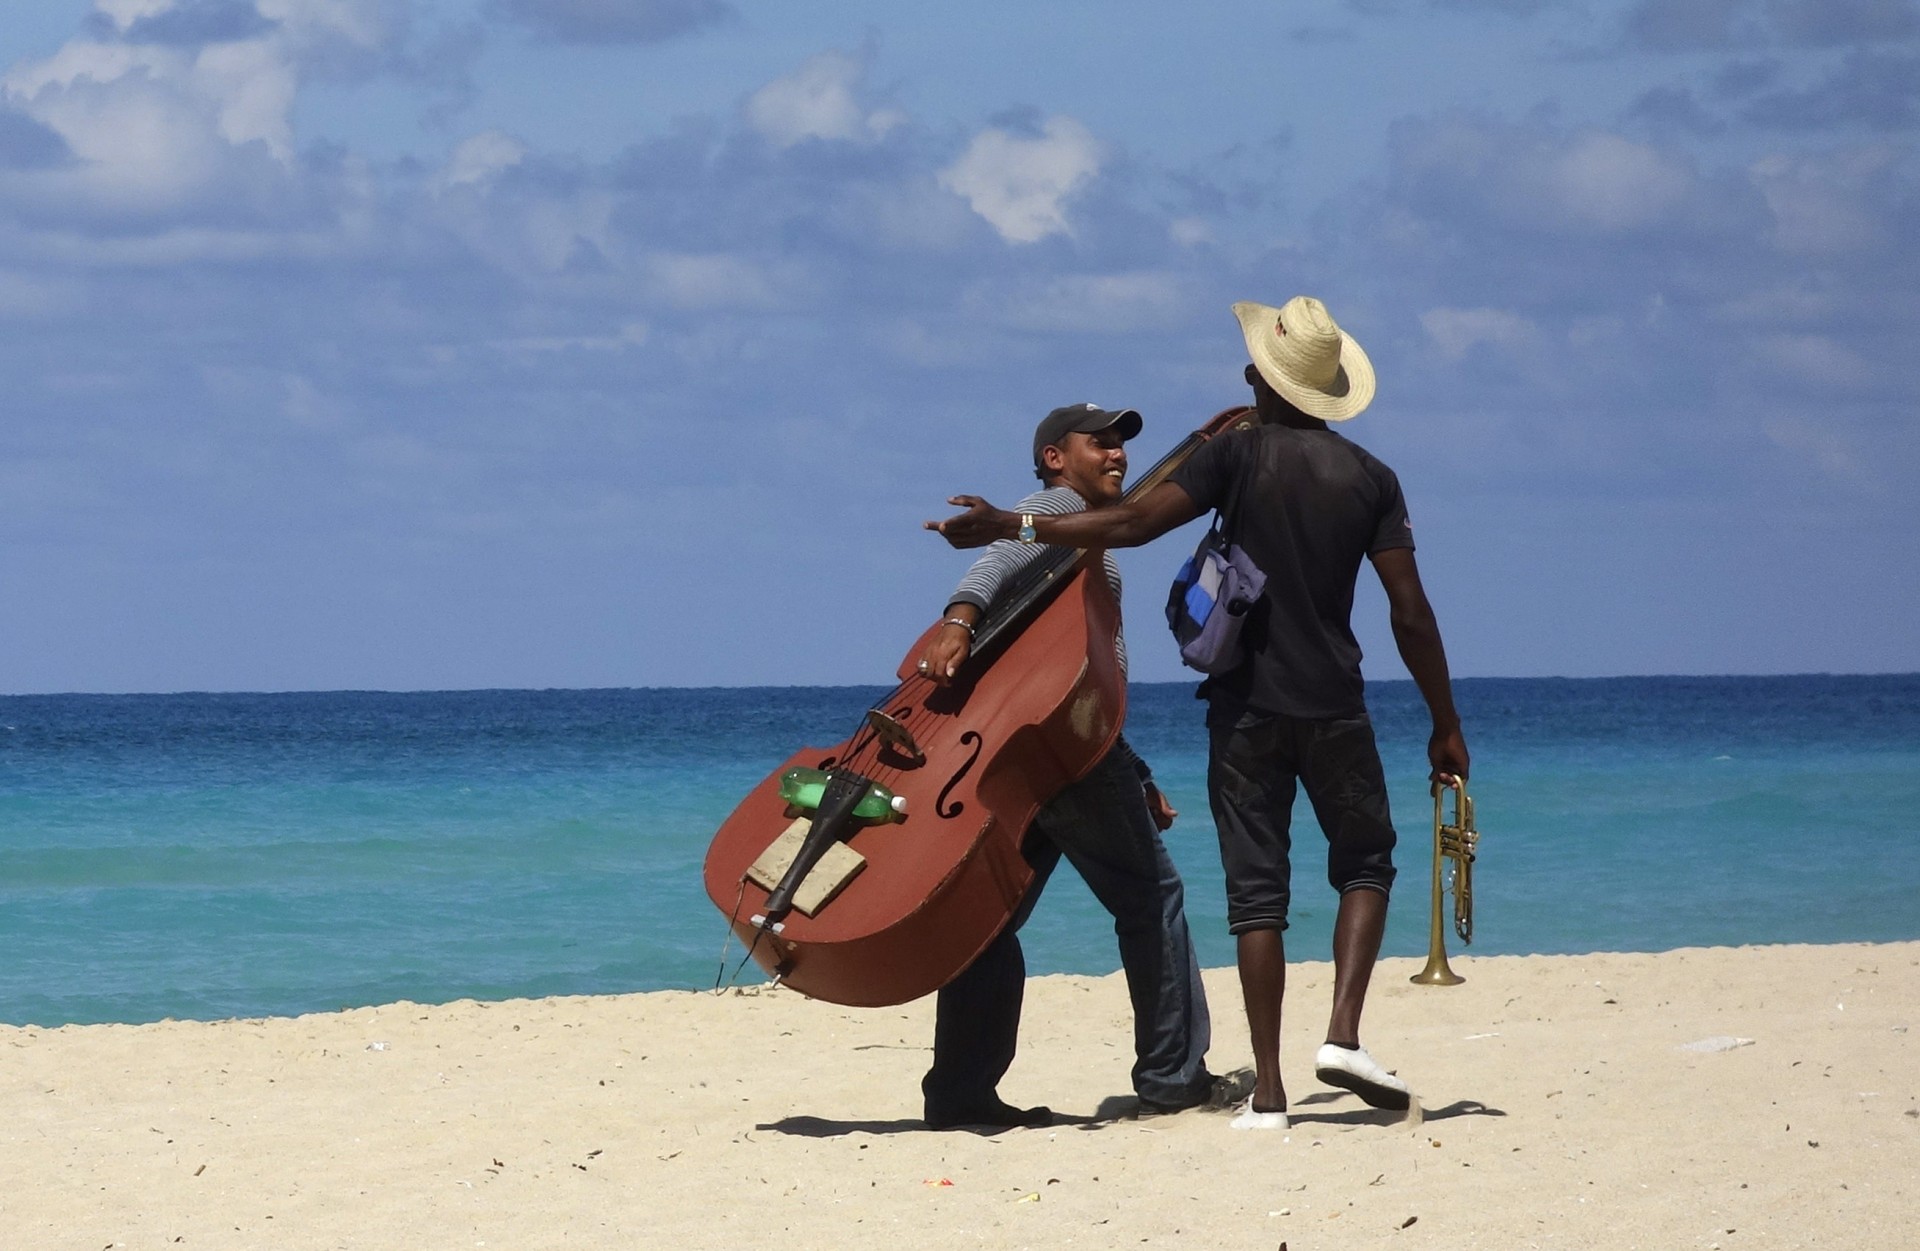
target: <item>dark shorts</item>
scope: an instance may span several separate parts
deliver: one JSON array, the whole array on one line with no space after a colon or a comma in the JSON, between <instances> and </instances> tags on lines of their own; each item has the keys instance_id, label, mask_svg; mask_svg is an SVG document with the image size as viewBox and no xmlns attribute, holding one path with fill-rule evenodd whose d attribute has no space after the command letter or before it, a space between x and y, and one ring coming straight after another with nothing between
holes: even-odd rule
<instances>
[{"instance_id":1,"label":"dark shorts","mask_svg":"<svg viewBox=\"0 0 1920 1251\"><path fill-rule=\"evenodd\" d=\"M1366 716L1332 720L1313 720L1249 711L1232 718L1210 719L1209 793L1225 872L1229 931L1236 934L1256 929L1286 929L1290 898L1290 823L1298 785L1304 787L1328 843L1328 880L1338 893L1367 888L1388 894L1396 874L1391 855L1396 842L1383 771L1370 721Z\"/></svg>"}]
</instances>

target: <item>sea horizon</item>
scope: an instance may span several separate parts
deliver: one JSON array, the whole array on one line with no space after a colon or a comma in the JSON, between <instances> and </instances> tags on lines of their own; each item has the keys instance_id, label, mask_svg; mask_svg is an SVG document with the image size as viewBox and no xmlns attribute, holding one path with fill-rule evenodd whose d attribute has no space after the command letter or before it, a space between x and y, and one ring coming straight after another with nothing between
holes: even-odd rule
<instances>
[{"instance_id":1,"label":"sea horizon","mask_svg":"<svg viewBox=\"0 0 1920 1251\"><path fill-rule=\"evenodd\" d=\"M0 696L0 941L14 957L0 971L0 1022L41 1024L294 1014L402 1000L439 1002L712 987L727 929L699 881L706 842L742 794L797 749L837 742L884 686L563 689L443 691L83 693ZM1920 796L1920 673L1458 678L1481 839L1473 946L1448 938L1453 957L1920 938L1920 858L1911 849ZM1126 731L1182 814L1166 841L1186 880L1189 912L1204 964L1233 962L1205 790L1205 737L1191 681L1134 685ZM1402 843L1386 956L1426 951L1432 803L1425 790L1425 712L1411 681L1368 685ZM1060 870L1024 933L1031 972L1107 973L1118 967L1110 923L1069 869ZM1304 802L1297 809L1291 958L1325 959L1333 899L1322 878L1317 830Z\"/></svg>"},{"instance_id":2,"label":"sea horizon","mask_svg":"<svg viewBox=\"0 0 1920 1251\"><path fill-rule=\"evenodd\" d=\"M0 700L64 697L130 697L371 694L392 695L476 694L515 692L583 692L636 691L685 692L761 690L833 690L876 689L885 685L870 682L773 684L758 683L650 684L575 686L551 685L525 686L497 685L404 687L370 686L232 688L196 687L143 690L57 690L0 692ZM1920 670L1802 670L1771 672L1734 671L1710 673L1659 672L1582 675L1452 675L1453 682L1605 682L1609 681L1723 679L1727 680L1801 678L1895 678L1920 676ZM1131 681L1130 687L1195 686L1199 677L1170 680ZM1386 684L1411 682L1411 678L1367 678L1367 689Z\"/></svg>"}]
</instances>

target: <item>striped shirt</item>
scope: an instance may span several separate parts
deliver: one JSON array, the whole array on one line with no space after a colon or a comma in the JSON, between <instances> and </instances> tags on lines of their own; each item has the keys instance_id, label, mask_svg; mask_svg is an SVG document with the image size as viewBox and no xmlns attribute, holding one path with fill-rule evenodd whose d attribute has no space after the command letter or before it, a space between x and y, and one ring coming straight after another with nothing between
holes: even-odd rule
<instances>
[{"instance_id":1,"label":"striped shirt","mask_svg":"<svg viewBox=\"0 0 1920 1251\"><path fill-rule=\"evenodd\" d=\"M971 603L984 614L1001 588L1018 572L1048 553L1063 550L1053 545L1020 543L1016 540L999 540L989 545L960 581L948 603ZM1011 511L1041 515L1062 515L1085 510L1085 501L1070 487L1061 485L1045 488L1021 500ZM1110 552L1102 552L1103 567L1116 602L1121 602L1122 581L1118 565ZM1116 650L1123 677L1128 669L1124 629L1116 631Z\"/></svg>"}]
</instances>

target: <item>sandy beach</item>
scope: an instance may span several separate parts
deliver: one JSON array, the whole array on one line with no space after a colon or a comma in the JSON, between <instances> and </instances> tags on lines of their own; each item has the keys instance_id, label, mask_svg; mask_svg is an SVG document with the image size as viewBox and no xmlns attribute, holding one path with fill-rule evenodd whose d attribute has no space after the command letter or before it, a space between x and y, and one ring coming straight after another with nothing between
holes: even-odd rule
<instances>
[{"instance_id":1,"label":"sandy beach","mask_svg":"<svg viewBox=\"0 0 1920 1251\"><path fill-rule=\"evenodd\" d=\"M1681 950L1662 954L1452 958L1467 983L1446 989L1409 985L1419 961L1383 960L1366 1020L1366 1042L1419 1092L1425 1115L1417 1125L1313 1082L1310 1056L1323 1026L1330 965L1294 966L1285 1054L1294 1124L1286 1134L1233 1132L1223 1111L1132 1118L1126 995L1121 978L1043 977L1030 983L1021 1055L1002 1093L1057 1110L1052 1129L929 1133L917 1121L932 1002L882 1010L848 1010L777 990L387 1006L285 1019L0 1029L0 1248L76 1248L1004 1247L1439 1248L1904 1248L1914 1246L1920 1163L1920 943ZM1217 1072L1244 1072L1248 1057L1232 970L1210 970Z\"/></svg>"}]
</instances>

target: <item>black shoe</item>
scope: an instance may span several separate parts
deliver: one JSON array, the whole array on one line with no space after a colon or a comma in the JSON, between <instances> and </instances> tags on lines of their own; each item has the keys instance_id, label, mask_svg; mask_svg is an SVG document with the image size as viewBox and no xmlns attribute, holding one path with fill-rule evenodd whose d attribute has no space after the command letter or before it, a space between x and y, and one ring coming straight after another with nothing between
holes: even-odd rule
<instances>
[{"instance_id":1,"label":"black shoe","mask_svg":"<svg viewBox=\"0 0 1920 1251\"><path fill-rule=\"evenodd\" d=\"M1167 1098L1140 1097L1138 1115L1145 1117L1174 1114L1210 1104L1220 1079L1210 1073L1203 1072L1186 1090Z\"/></svg>"},{"instance_id":2,"label":"black shoe","mask_svg":"<svg viewBox=\"0 0 1920 1251\"><path fill-rule=\"evenodd\" d=\"M946 1130L964 1128L1033 1128L1046 1127L1052 1123L1053 1114L1049 1108L1042 1106L1022 1109L995 1098L953 1107L936 1107L930 1103L925 1109L924 1120L931 1130Z\"/></svg>"}]
</instances>

